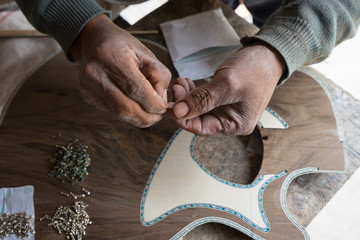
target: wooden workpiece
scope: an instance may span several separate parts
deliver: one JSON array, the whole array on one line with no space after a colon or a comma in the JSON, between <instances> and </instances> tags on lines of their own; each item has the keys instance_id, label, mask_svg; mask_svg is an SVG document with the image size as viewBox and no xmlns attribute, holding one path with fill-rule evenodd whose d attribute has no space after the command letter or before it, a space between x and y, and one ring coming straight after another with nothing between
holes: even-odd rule
<instances>
[{"instance_id":1,"label":"wooden workpiece","mask_svg":"<svg viewBox=\"0 0 360 240\"><path fill-rule=\"evenodd\" d=\"M74 200L59 195L59 192L68 192L85 187L93 193L84 200L89 204L88 212L94 224L87 229L87 239L113 239L117 237L124 239L168 239L183 227L191 222L192 216L220 215L234 221L235 217L225 213L216 213L210 209L185 209L150 227L146 227L141 224L139 217L141 197L149 175L158 157L173 134L178 127L167 117L151 128L141 129L118 121L108 114L97 110L83 102L77 88L77 68L60 55L47 63L28 80L13 100L0 130L1 161L0 168L0 177L1 187L7 187L31 184L35 187L35 202L36 216L40 217L46 214L52 214L59 205L70 205ZM287 83L276 91L271 107L287 118L291 127L286 130L269 130L261 129L261 134L268 137L264 144L264 157L259 173L277 173L281 170L292 170L306 166L311 163L326 169L343 168L342 147L337 138L335 123L327 97L318 84L305 74L297 73ZM48 176L51 166L49 160L55 150L55 144L64 144L75 138L89 146L89 153L93 159L90 168L90 175L86 177L84 183L78 183L73 186L67 183L62 183ZM283 213L273 193L278 193L282 181L275 181L266 188L264 198L265 209L272 224L271 238L273 231L279 238L279 232L285 234L284 238L298 233L297 229L288 221L286 225L287 232L281 231L287 219ZM61 240L63 236L57 237L55 231L36 219L36 239L46 239L50 236ZM199 162L206 162L214 152L200 149L212 144L196 145ZM230 148L236 151L240 145L234 137L223 150L219 146L215 151L224 157ZM308 103L309 94L317 94L317 103ZM156 54L163 51L146 43ZM221 139L215 140L213 147L221 145ZM164 59L157 54L165 64L169 64L170 58ZM63 135L55 139L50 137L59 132ZM214 159L212 163L215 167L222 163ZM231 157L221 161L240 161ZM300 95L296 97L290 93L291 89ZM297 111L287 112L296 106ZM321 108L315 113L312 108ZM267 208L267 200L272 206ZM298 131L302 134L292 134ZM238 162L242 165L250 164Z\"/></svg>"},{"instance_id":2,"label":"wooden workpiece","mask_svg":"<svg viewBox=\"0 0 360 240\"><path fill-rule=\"evenodd\" d=\"M264 193L264 208L271 225L271 231L267 233L259 232L237 217L222 211L203 208L186 209L175 213L152 226L144 226L140 221L140 204L144 189L154 165L166 145L178 128L176 124L167 116L157 124L149 128L140 129L128 124L120 122L111 116L88 105L81 99L78 88L78 66L67 61L62 53L43 66L29 78L16 95L10 105L0 129L0 187L11 187L31 184L35 187L36 239L64 239L64 235L59 235L50 227L38 219L46 214L53 214L58 206L72 204L75 200L60 195L59 192L80 192L83 186L92 193L83 200L89 204L88 212L93 223L86 231L86 239L168 239L196 219L208 216L218 216L237 222L265 239L304 239L303 235L289 220L281 208L279 200L281 187L286 175L268 185ZM286 130L256 129L252 136L244 137L214 138L199 138L195 141L194 152L201 164L220 178L240 184L249 184L261 174L276 174L287 169L288 173L307 167L318 167L324 170L343 170L343 150L338 136L335 119L328 97L320 85L311 76L297 71L285 84L277 89L269 105L289 123L290 128ZM82 183L71 184L61 182L48 176L51 169L50 159L56 150L55 145L64 145L77 137L80 142L89 146L88 151L92 159L89 174ZM216 1L197 1L193 4L178 0L171 1L130 29L135 29L143 22L144 30L151 29L160 22L172 19L221 6L232 24L237 23L231 11ZM223 239L250 239L239 231L218 225L206 224L197 228L197 234L190 232L183 239L200 239L210 233L214 236ZM163 47L143 41L172 72L174 81L176 75L170 57ZM260 151L247 151L252 140L260 144ZM248 29L248 33L257 29L240 21ZM63 135L52 139L58 132ZM298 209L290 209L294 213ZM211 226L212 231L205 226Z\"/></svg>"}]
</instances>

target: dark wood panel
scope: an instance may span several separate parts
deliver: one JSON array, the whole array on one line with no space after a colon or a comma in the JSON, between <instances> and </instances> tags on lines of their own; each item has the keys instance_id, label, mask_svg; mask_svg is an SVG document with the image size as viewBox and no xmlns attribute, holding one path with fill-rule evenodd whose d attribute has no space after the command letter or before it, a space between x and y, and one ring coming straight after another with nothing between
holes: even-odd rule
<instances>
[{"instance_id":1,"label":"dark wood panel","mask_svg":"<svg viewBox=\"0 0 360 240\"><path fill-rule=\"evenodd\" d=\"M139 207L142 193L148 177L156 160L172 135L178 128L167 116L152 128L142 129L118 121L109 114L97 110L83 102L79 95L77 84L78 75L76 66L68 62L62 54L48 63L31 77L19 92L12 103L0 129L0 187L7 187L31 184L35 186L35 207L37 217L53 213L59 205L70 204L75 200L61 196L59 192L80 191L80 187L85 187L93 193L85 200L89 205L88 210L94 224L88 227L87 239L167 239L196 218L204 216L221 216L248 226L232 215L209 209L187 209L170 216L161 222L151 227L144 227L139 220ZM264 137L264 131L270 136L264 143L264 159L259 173L275 173L279 170L295 170L303 167L320 165L329 168L334 162L334 158L342 164L342 145L325 147L290 146L286 139L291 139L292 132L286 130L259 130ZM86 177L84 182L73 185L62 183L48 176L51 168L50 159L55 150L55 144L63 145L75 138L89 146L89 153L93 159L90 168L90 175ZM285 239L289 236L301 236L298 230L289 222L279 206L278 195L282 181L275 181L265 192L265 209L272 224L272 231L262 236L277 236L277 239ZM37 239L63 238L36 218ZM309 130L297 137L300 142L305 141L307 136L317 129L306 127L313 119L309 118L307 123L289 128L304 127ZM229 149L239 148L236 140L231 143L227 143L226 148L218 148L216 152L225 156ZM199 141L199 160L206 159L215 153L204 149L200 151L203 144ZM205 144L208 149L216 149L210 145L221 146L221 138ZM216 167L220 163L215 159L207 165L209 169ZM323 138L335 144L336 140L328 139L330 135L320 135L318 141ZM330 104L324 94L324 101L318 106L322 108ZM284 86L294 84L302 79L289 80ZM291 123L296 115L289 114L285 118ZM59 132L63 133L61 137L54 139L50 137ZM163 51L155 46L147 45L156 52ZM277 143L271 140L272 134L278 138ZM328 112L328 118L333 122L332 112ZM330 132L336 131L336 126L331 126ZM244 166L251 164L244 159ZM226 161L235 160L227 156ZM164 63L169 64L165 59L161 59ZM275 111L281 111L274 106ZM309 84L318 84L310 81ZM323 126L328 127L332 124Z\"/></svg>"}]
</instances>

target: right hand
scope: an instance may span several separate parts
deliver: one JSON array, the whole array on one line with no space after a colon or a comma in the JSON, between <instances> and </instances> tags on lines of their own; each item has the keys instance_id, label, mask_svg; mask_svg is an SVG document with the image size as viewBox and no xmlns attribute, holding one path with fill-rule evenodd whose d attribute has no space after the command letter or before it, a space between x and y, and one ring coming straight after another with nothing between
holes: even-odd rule
<instances>
[{"instance_id":1,"label":"right hand","mask_svg":"<svg viewBox=\"0 0 360 240\"><path fill-rule=\"evenodd\" d=\"M171 111L173 118L178 125L184 129L199 135L208 136L237 135L248 135L253 131L257 123L270 100L280 78L286 69L286 65L281 55L275 49L263 42L257 42L252 45L248 46L242 48L220 66L215 73L211 81L197 88L190 79L177 78L177 84L173 85L174 98L175 104Z\"/></svg>"},{"instance_id":2,"label":"right hand","mask_svg":"<svg viewBox=\"0 0 360 240\"><path fill-rule=\"evenodd\" d=\"M81 94L86 102L93 105L99 109L112 113L121 120L132 124L139 127L148 127L159 121L166 112L167 106L167 90L171 77L170 71L155 57L153 53L129 33L115 25L106 15L99 15L89 21L72 45L69 53L80 62L80 88Z\"/></svg>"}]
</instances>

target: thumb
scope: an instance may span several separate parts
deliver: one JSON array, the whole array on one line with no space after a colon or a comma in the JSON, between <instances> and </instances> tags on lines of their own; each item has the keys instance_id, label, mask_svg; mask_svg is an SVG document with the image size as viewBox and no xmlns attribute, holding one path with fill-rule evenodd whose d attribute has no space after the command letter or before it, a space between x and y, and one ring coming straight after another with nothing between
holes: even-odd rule
<instances>
[{"instance_id":1,"label":"thumb","mask_svg":"<svg viewBox=\"0 0 360 240\"><path fill-rule=\"evenodd\" d=\"M176 118L185 118L190 119L211 111L212 110L217 107L227 104L227 98L226 98L228 90L228 85L224 84L210 82L195 89L185 95L181 98L177 99L177 100L172 110Z\"/></svg>"}]
</instances>

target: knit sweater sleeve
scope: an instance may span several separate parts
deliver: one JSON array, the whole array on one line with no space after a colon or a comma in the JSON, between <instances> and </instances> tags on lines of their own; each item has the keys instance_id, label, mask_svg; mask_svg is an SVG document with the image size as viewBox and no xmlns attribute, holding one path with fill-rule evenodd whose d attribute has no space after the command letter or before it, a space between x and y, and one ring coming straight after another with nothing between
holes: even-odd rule
<instances>
[{"instance_id":1,"label":"knit sweater sleeve","mask_svg":"<svg viewBox=\"0 0 360 240\"><path fill-rule=\"evenodd\" d=\"M275 48L283 57L287 66L287 70L283 75L281 80L285 80L298 68L302 66L319 62L328 57L334 47L341 42L355 35L357 29L360 23L360 0L285 0L281 6L267 21L257 34L252 37L246 37L242 39L242 43L246 45L258 40L263 41Z\"/></svg>"},{"instance_id":2,"label":"knit sweater sleeve","mask_svg":"<svg viewBox=\"0 0 360 240\"><path fill-rule=\"evenodd\" d=\"M16 0L18 5L31 24L38 30L51 36L59 43L69 59L74 60L69 53L70 46L89 20L100 14L105 14L110 15L110 13L102 8L93 0L65 0L67 1L59 0Z\"/></svg>"}]
</instances>

